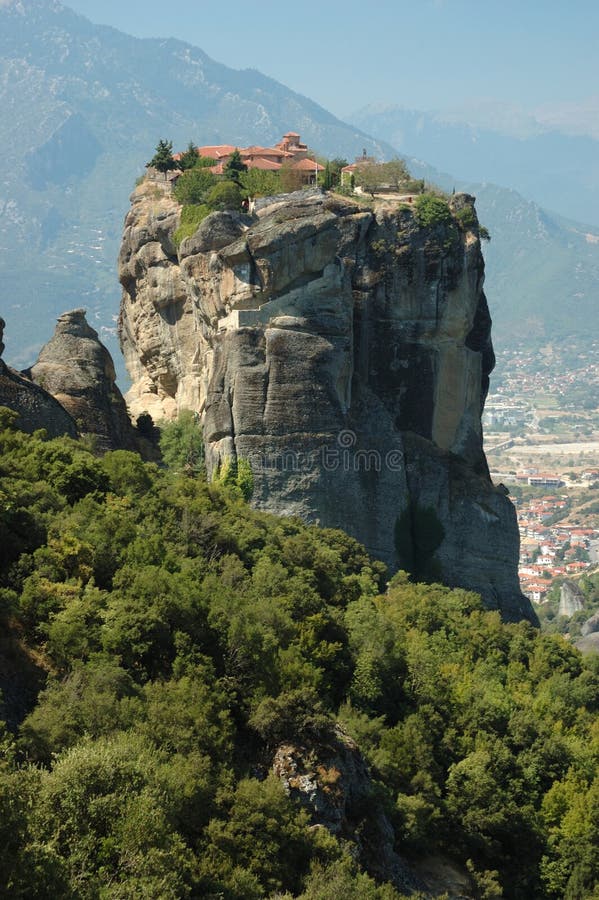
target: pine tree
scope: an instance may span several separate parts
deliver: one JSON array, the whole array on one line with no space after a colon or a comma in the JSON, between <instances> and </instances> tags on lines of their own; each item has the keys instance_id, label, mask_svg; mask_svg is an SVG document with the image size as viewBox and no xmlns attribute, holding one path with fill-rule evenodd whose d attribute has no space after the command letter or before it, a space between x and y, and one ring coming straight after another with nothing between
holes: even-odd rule
<instances>
[{"instance_id":1,"label":"pine tree","mask_svg":"<svg viewBox=\"0 0 599 900\"><path fill-rule=\"evenodd\" d=\"M239 150L236 148L231 155L224 168L223 174L226 178L235 182L239 183L240 174L247 171L249 169L242 159Z\"/></svg>"},{"instance_id":2,"label":"pine tree","mask_svg":"<svg viewBox=\"0 0 599 900\"><path fill-rule=\"evenodd\" d=\"M197 163L199 159L197 149L193 142L190 141L186 150L182 153L178 163L181 170L187 170L193 168Z\"/></svg>"},{"instance_id":3,"label":"pine tree","mask_svg":"<svg viewBox=\"0 0 599 900\"><path fill-rule=\"evenodd\" d=\"M160 140L156 147L156 151L154 156L147 165L155 168L160 172L164 173L166 181L166 173L178 167L177 161L173 158L172 149L172 141Z\"/></svg>"}]
</instances>

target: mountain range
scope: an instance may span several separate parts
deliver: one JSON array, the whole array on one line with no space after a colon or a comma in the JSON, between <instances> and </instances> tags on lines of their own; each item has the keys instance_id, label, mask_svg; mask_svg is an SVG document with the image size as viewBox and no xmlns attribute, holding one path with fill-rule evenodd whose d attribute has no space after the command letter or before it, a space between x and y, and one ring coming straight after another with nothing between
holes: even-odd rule
<instances>
[{"instance_id":1,"label":"mountain range","mask_svg":"<svg viewBox=\"0 0 599 900\"><path fill-rule=\"evenodd\" d=\"M354 114L351 121L369 133L387 140L401 153L425 160L431 165L448 172L461 181L490 182L510 187L549 210L558 210L562 215L599 227L599 141L588 135L572 135L531 117L516 130L511 122L498 115L496 124L478 124L478 116L465 110L463 120L455 114L445 114L406 109L399 106L372 105Z\"/></svg>"},{"instance_id":2,"label":"mountain range","mask_svg":"<svg viewBox=\"0 0 599 900\"><path fill-rule=\"evenodd\" d=\"M454 156L436 154L434 140L417 143L415 127L396 150L397 130L370 117L344 123L322 107L255 70L237 71L215 62L201 50L178 40L138 39L108 27L95 25L55 0L9 0L0 5L0 137L4 149L3 174L0 183L0 277L3 288L2 314L7 321L6 360L19 368L28 365L52 331L54 319L66 309L85 306L96 330L117 357L114 329L120 295L114 268L129 194L160 138L172 139L176 147L196 143L270 144L292 127L320 154L352 158L363 152L386 159L398 153L427 160L408 159L411 170L448 188L467 189L477 196L478 212L493 237L487 251L487 291L498 337L503 341L534 337L542 341L568 333L582 338L596 321L599 230L551 214L513 190L475 182L480 169L466 161L453 169ZM430 168L430 162L463 178Z\"/></svg>"}]
</instances>

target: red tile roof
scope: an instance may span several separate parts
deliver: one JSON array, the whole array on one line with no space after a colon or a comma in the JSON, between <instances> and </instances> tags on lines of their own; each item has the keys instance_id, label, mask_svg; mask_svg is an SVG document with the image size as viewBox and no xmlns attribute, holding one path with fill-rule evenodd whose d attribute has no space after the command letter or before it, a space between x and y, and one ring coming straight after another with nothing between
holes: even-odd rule
<instances>
[{"instance_id":1,"label":"red tile roof","mask_svg":"<svg viewBox=\"0 0 599 900\"><path fill-rule=\"evenodd\" d=\"M287 152L279 148L272 148L257 146L251 146L243 149L240 152L242 157L250 156L269 157L267 156L286 157L293 157L293 154Z\"/></svg>"},{"instance_id":2,"label":"red tile roof","mask_svg":"<svg viewBox=\"0 0 599 900\"><path fill-rule=\"evenodd\" d=\"M291 167L296 170L305 171L324 171L324 167L313 160L307 159L304 158L296 162L291 164Z\"/></svg>"},{"instance_id":3,"label":"red tile roof","mask_svg":"<svg viewBox=\"0 0 599 900\"><path fill-rule=\"evenodd\" d=\"M248 168L266 171L277 171L281 169L281 164L266 158L258 157L247 161Z\"/></svg>"},{"instance_id":4,"label":"red tile roof","mask_svg":"<svg viewBox=\"0 0 599 900\"><path fill-rule=\"evenodd\" d=\"M237 147L231 145L208 145L197 148L198 155L204 157L209 157L217 159L231 155Z\"/></svg>"}]
</instances>

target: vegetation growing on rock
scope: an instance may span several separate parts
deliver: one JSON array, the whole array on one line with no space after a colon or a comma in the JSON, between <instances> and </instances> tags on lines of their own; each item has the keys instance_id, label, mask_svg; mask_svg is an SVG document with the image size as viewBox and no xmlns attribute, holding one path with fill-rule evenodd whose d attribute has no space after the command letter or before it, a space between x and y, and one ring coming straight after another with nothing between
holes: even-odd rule
<instances>
[{"instance_id":1,"label":"vegetation growing on rock","mask_svg":"<svg viewBox=\"0 0 599 900\"><path fill-rule=\"evenodd\" d=\"M22 684L19 733L2 735L0 880L11 896L92 897L106 896L259 898L272 896L330 898L338 887L349 897L394 898L402 893L388 883L380 886L360 868L369 865L368 853L346 855L354 840L367 849L375 815L384 810L394 827L398 851L411 857L441 851L472 871L473 896L584 900L597 886L597 706L599 671L597 657L585 659L558 635L541 635L527 623L503 625L498 613L484 611L475 593L412 583L401 573L385 588L385 570L347 535L249 511L237 484L211 485L180 470L191 429L183 428L181 454L170 434L174 471L159 468L124 450L97 459L78 442L15 432L12 412L3 411L0 422L2 627L33 652L48 672L45 689L28 709ZM282 740L325 741L336 720L355 740L371 766L371 800L349 808L342 840L311 826L315 812L294 802L271 772L273 752Z\"/></svg>"},{"instance_id":2,"label":"vegetation growing on rock","mask_svg":"<svg viewBox=\"0 0 599 900\"><path fill-rule=\"evenodd\" d=\"M431 193L425 193L418 196L415 201L415 215L418 223L422 228L451 222L451 213L446 199Z\"/></svg>"}]
</instances>

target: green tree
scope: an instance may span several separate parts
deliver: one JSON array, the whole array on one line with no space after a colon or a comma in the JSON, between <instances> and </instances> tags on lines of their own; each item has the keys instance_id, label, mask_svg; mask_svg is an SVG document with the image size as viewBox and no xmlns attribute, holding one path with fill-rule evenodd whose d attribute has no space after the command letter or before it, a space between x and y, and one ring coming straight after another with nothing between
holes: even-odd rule
<instances>
[{"instance_id":1,"label":"green tree","mask_svg":"<svg viewBox=\"0 0 599 900\"><path fill-rule=\"evenodd\" d=\"M204 471L204 448L203 435L197 414L187 410L183 410L175 421L161 424L160 447L164 463L172 470L190 475L198 475Z\"/></svg>"},{"instance_id":2,"label":"green tree","mask_svg":"<svg viewBox=\"0 0 599 900\"><path fill-rule=\"evenodd\" d=\"M199 159L196 147L192 140L190 141L187 148L181 155L178 161L178 167L184 171L191 169L195 167Z\"/></svg>"},{"instance_id":3,"label":"green tree","mask_svg":"<svg viewBox=\"0 0 599 900\"><path fill-rule=\"evenodd\" d=\"M192 880L193 862L191 853L172 824L170 800L161 755L139 736L120 734L113 737L84 742L62 754L42 782L36 810L36 830L39 839L53 847L63 862L76 896L159 897L171 900L187 896Z\"/></svg>"},{"instance_id":4,"label":"green tree","mask_svg":"<svg viewBox=\"0 0 599 900\"><path fill-rule=\"evenodd\" d=\"M382 168L380 164L371 163L373 164L362 164L357 167L354 174L355 185L362 188L364 191L374 197L374 193L385 183L382 174Z\"/></svg>"},{"instance_id":5,"label":"green tree","mask_svg":"<svg viewBox=\"0 0 599 900\"><path fill-rule=\"evenodd\" d=\"M250 197L270 196L275 195L281 192L281 185L278 172L274 171L265 171L254 168L249 168L247 172L241 173L240 180L242 186Z\"/></svg>"},{"instance_id":6,"label":"green tree","mask_svg":"<svg viewBox=\"0 0 599 900\"><path fill-rule=\"evenodd\" d=\"M202 156L198 156L197 159L196 166L202 168L209 168L213 167L217 165L217 160L211 157Z\"/></svg>"},{"instance_id":7,"label":"green tree","mask_svg":"<svg viewBox=\"0 0 599 900\"><path fill-rule=\"evenodd\" d=\"M282 191L286 193L294 192L302 189L304 186L303 173L299 170L294 168L288 161L282 164L279 175Z\"/></svg>"},{"instance_id":8,"label":"green tree","mask_svg":"<svg viewBox=\"0 0 599 900\"><path fill-rule=\"evenodd\" d=\"M334 184L333 179L330 162L327 159L324 166L324 170L319 179L321 185L324 190L330 190Z\"/></svg>"},{"instance_id":9,"label":"green tree","mask_svg":"<svg viewBox=\"0 0 599 900\"><path fill-rule=\"evenodd\" d=\"M69 887L67 877L60 859L50 846L37 840L32 831L32 814L40 788L41 773L32 767L18 769L14 763L14 750L4 733L4 724L0 723L0 882L4 896L21 900L50 897L60 900L71 900L73 895Z\"/></svg>"},{"instance_id":10,"label":"green tree","mask_svg":"<svg viewBox=\"0 0 599 900\"><path fill-rule=\"evenodd\" d=\"M207 195L206 202L212 209L219 210L237 210L241 209L243 194L241 189L235 181L228 180L220 183L214 186Z\"/></svg>"},{"instance_id":11,"label":"green tree","mask_svg":"<svg viewBox=\"0 0 599 900\"><path fill-rule=\"evenodd\" d=\"M404 162L397 158L386 163L376 163L359 165L355 172L355 183L373 196L376 191L386 187L395 190L400 190L402 183L409 181L410 175Z\"/></svg>"},{"instance_id":12,"label":"green tree","mask_svg":"<svg viewBox=\"0 0 599 900\"><path fill-rule=\"evenodd\" d=\"M242 159L239 150L236 148L232 153L224 167L223 172L224 177L238 184L240 183L240 177L242 173L247 172L248 168Z\"/></svg>"},{"instance_id":13,"label":"green tree","mask_svg":"<svg viewBox=\"0 0 599 900\"><path fill-rule=\"evenodd\" d=\"M201 855L201 868L206 887L211 891L222 891L233 900L254 900L288 889L295 892L300 888L302 879L307 873L314 840L309 830L307 813L296 808L287 797L279 780L272 776L261 782L250 778L240 781L231 800L230 811L226 819L213 819L207 827L207 840Z\"/></svg>"},{"instance_id":14,"label":"green tree","mask_svg":"<svg viewBox=\"0 0 599 900\"><path fill-rule=\"evenodd\" d=\"M153 167L164 174L166 181L166 173L177 168L177 163L172 154L172 141L168 141L161 139L158 144L154 155L147 165L149 167Z\"/></svg>"},{"instance_id":15,"label":"green tree","mask_svg":"<svg viewBox=\"0 0 599 900\"><path fill-rule=\"evenodd\" d=\"M217 183L216 177L209 171L205 168L199 167L194 167L184 172L177 182L173 190L173 194L177 201L183 205L198 204L204 203L210 191Z\"/></svg>"},{"instance_id":16,"label":"green tree","mask_svg":"<svg viewBox=\"0 0 599 900\"><path fill-rule=\"evenodd\" d=\"M349 162L344 158L336 157L328 161L331 181L331 187L337 187L341 182L341 170L347 166Z\"/></svg>"}]
</instances>

